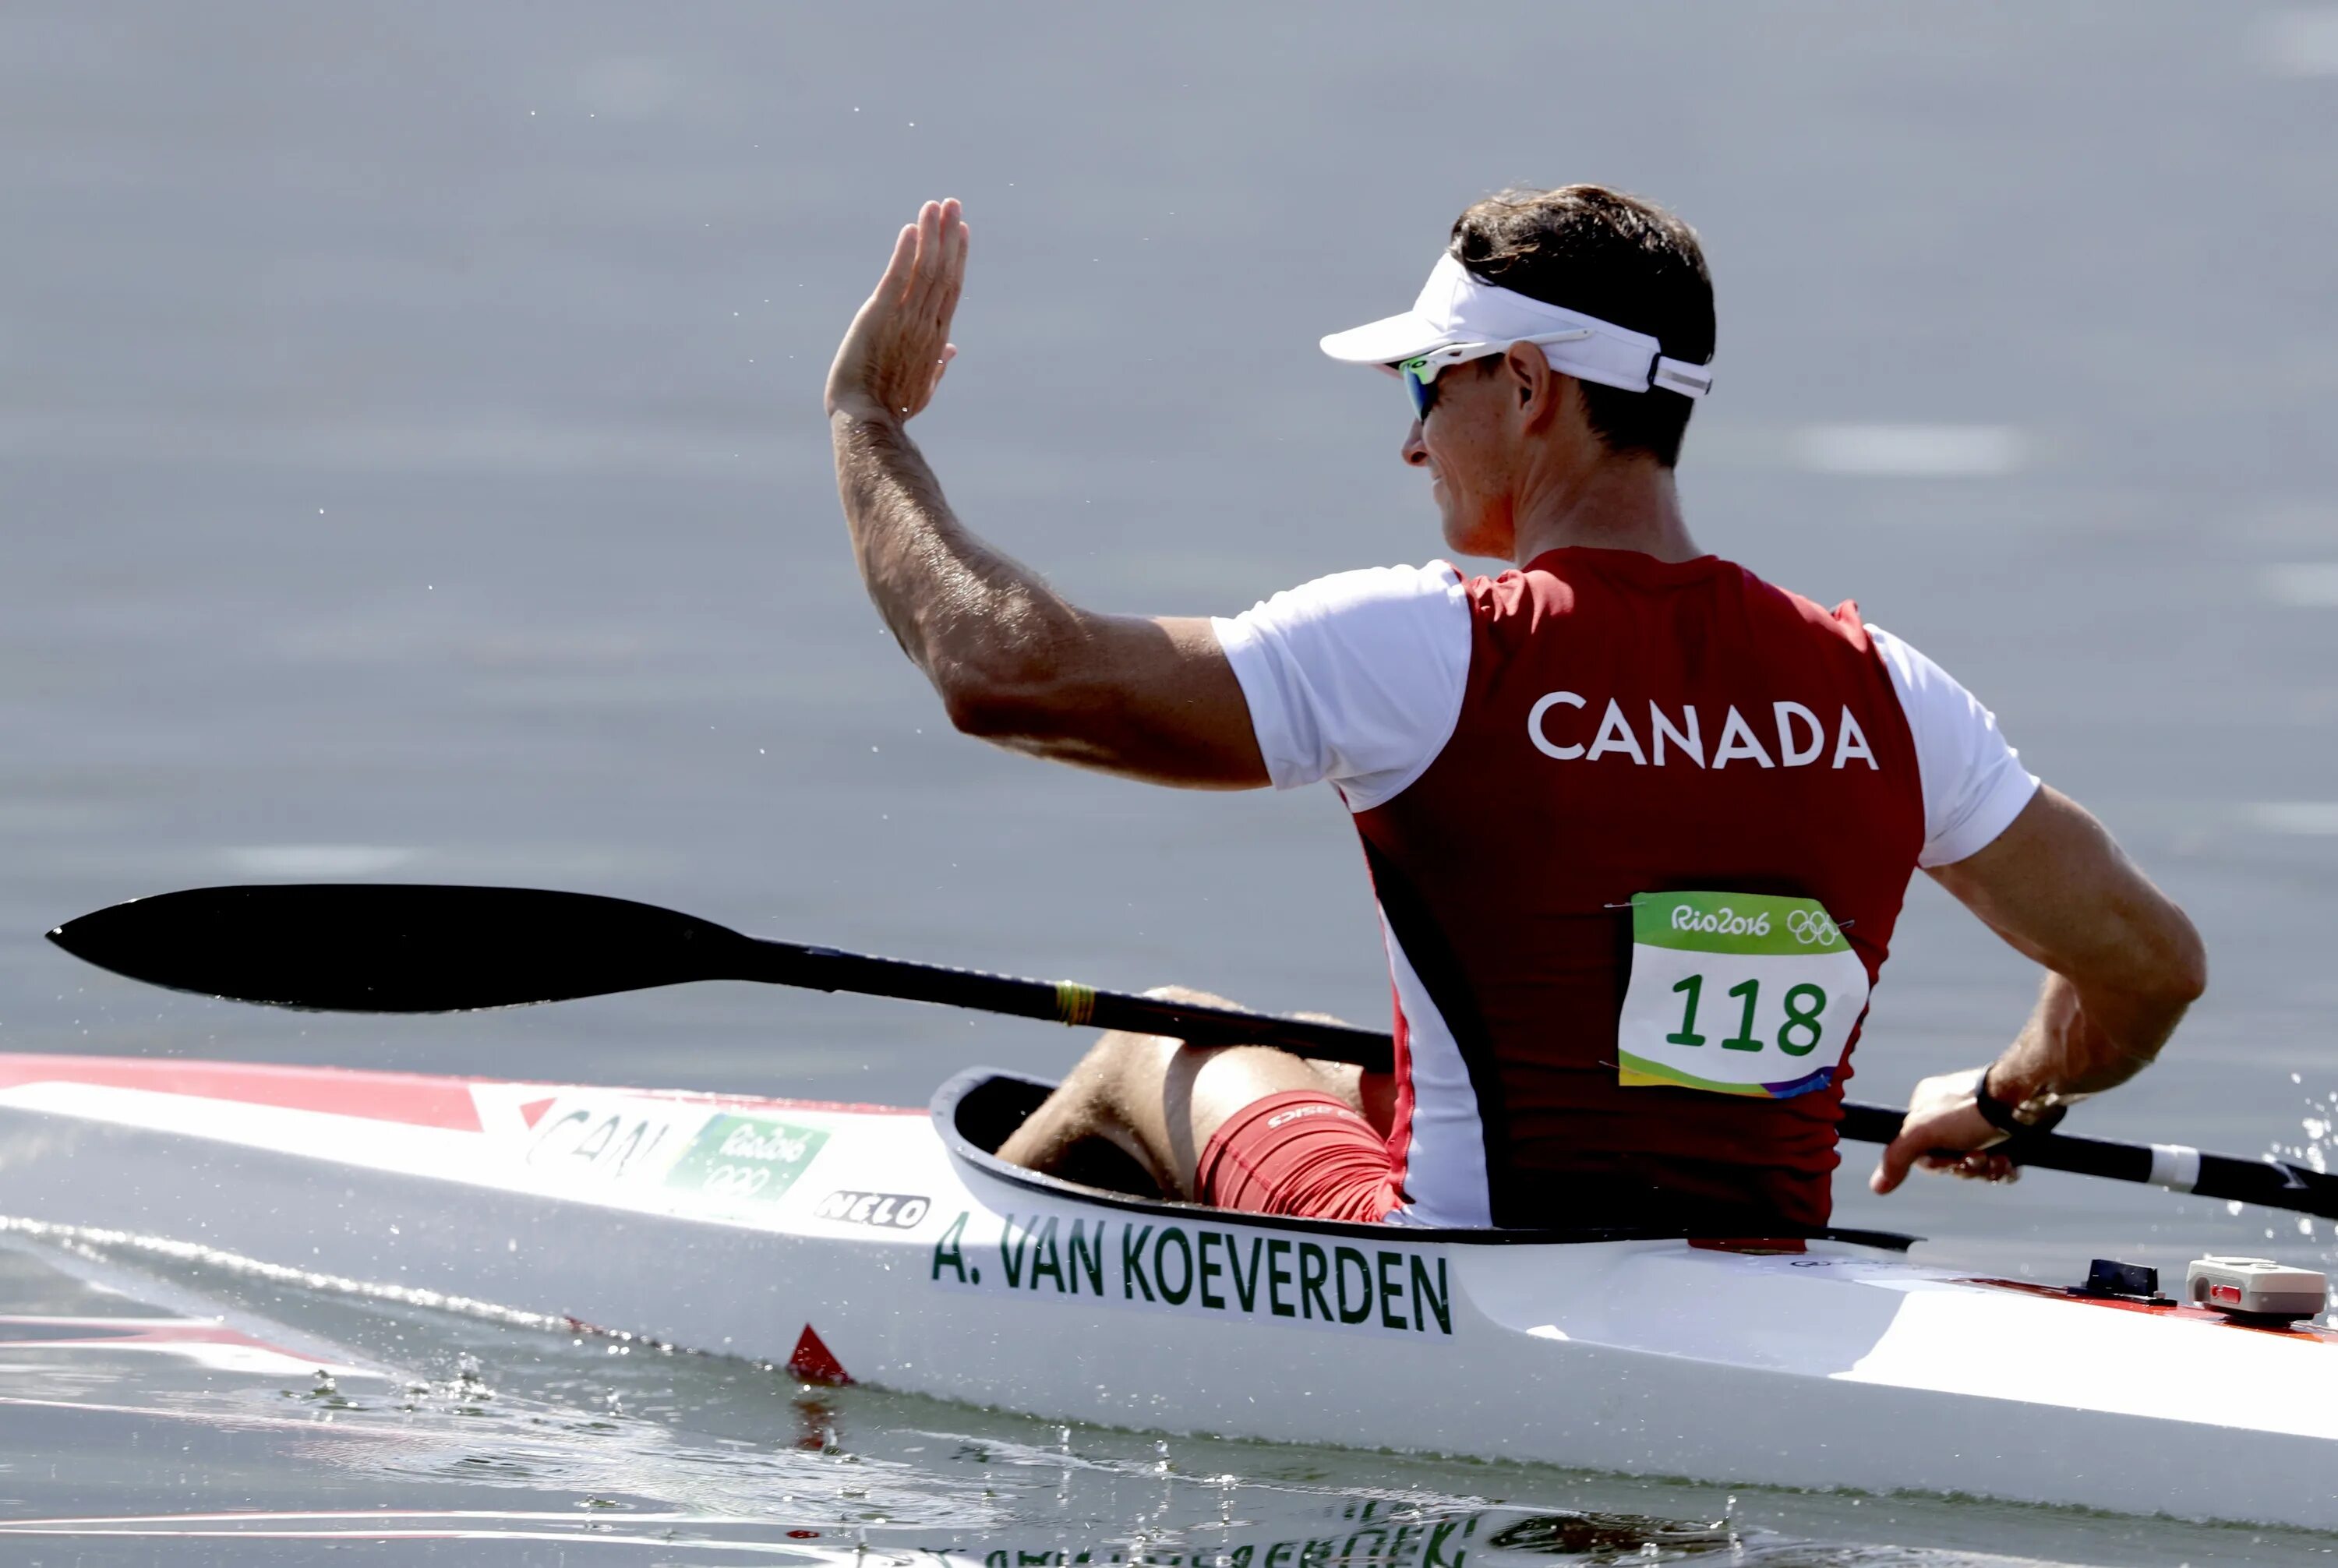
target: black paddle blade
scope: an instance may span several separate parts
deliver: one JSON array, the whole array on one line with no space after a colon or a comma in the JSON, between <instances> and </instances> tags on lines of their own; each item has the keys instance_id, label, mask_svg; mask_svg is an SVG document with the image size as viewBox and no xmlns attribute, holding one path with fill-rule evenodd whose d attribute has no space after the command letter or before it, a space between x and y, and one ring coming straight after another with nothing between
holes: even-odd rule
<instances>
[{"instance_id":1,"label":"black paddle blade","mask_svg":"<svg viewBox=\"0 0 2338 1568\"><path fill-rule=\"evenodd\" d=\"M300 1009L386 1013L446 1012L564 1000L713 978L745 977L753 943L726 927L668 909L597 895L504 887L386 884L256 886L193 889L131 901L74 919L48 933L50 939L82 959L139 981L222 998Z\"/></svg>"}]
</instances>

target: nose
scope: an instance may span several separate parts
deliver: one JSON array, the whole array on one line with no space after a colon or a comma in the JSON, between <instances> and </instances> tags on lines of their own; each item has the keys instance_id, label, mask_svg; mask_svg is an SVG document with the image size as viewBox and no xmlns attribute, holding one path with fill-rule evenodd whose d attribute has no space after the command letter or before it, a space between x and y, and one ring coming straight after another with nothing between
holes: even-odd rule
<instances>
[{"instance_id":1,"label":"nose","mask_svg":"<svg viewBox=\"0 0 2338 1568\"><path fill-rule=\"evenodd\" d=\"M1423 422L1417 418L1412 424L1400 450L1401 460L1408 466L1418 468L1428 466L1429 457L1423 438Z\"/></svg>"}]
</instances>

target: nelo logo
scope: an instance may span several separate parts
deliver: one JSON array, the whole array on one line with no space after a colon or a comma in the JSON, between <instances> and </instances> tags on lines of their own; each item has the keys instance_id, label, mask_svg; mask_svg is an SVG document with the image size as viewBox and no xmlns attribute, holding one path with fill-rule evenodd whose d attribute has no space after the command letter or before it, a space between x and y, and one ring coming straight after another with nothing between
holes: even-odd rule
<instances>
[{"instance_id":1,"label":"nelo logo","mask_svg":"<svg viewBox=\"0 0 2338 1568\"><path fill-rule=\"evenodd\" d=\"M850 1223L912 1230L928 1213L931 1202L924 1196L844 1191L836 1191L820 1200L812 1217Z\"/></svg>"}]
</instances>

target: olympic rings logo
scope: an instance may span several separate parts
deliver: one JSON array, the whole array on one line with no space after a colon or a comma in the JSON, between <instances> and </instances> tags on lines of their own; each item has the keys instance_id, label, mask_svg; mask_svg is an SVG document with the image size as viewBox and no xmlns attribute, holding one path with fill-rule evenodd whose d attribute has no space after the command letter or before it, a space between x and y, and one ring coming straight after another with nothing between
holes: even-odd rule
<instances>
[{"instance_id":1,"label":"olympic rings logo","mask_svg":"<svg viewBox=\"0 0 2338 1568\"><path fill-rule=\"evenodd\" d=\"M1842 940L1839 927L1823 911L1794 910L1788 915L1787 925L1789 932L1802 944L1831 947Z\"/></svg>"}]
</instances>

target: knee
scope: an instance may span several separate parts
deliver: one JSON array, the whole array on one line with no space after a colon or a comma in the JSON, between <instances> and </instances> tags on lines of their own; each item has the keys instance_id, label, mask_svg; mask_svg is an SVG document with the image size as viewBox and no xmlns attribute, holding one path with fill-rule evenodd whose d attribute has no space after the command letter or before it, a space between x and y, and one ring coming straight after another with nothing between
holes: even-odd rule
<instances>
[{"instance_id":1,"label":"knee","mask_svg":"<svg viewBox=\"0 0 2338 1568\"><path fill-rule=\"evenodd\" d=\"M1230 1047L1191 1045L1172 1034L1114 1029L1100 1035L1065 1080L1061 1090L1092 1108L1119 1108L1143 1088L1157 1093L1162 1083L1181 1072L1189 1074L1203 1062ZM1234 1008L1236 1004L1216 995L1186 986L1163 985L1142 993L1152 999L1195 1006Z\"/></svg>"},{"instance_id":2,"label":"knee","mask_svg":"<svg viewBox=\"0 0 2338 1568\"><path fill-rule=\"evenodd\" d=\"M1176 1042L1116 1029L1101 1034L1064 1079L1060 1091L1091 1106L1117 1105L1124 1096L1124 1087L1134 1073L1157 1077L1177 1048Z\"/></svg>"},{"instance_id":3,"label":"knee","mask_svg":"<svg viewBox=\"0 0 2338 1568\"><path fill-rule=\"evenodd\" d=\"M1187 1005L1243 1012L1242 1005L1223 996L1192 987L1172 985L1153 987L1143 993L1148 998ZM1166 1057L1191 1068L1224 1051L1255 1048L1238 1045L1199 1045L1184 1042L1173 1034L1150 1036L1128 1036L1139 1040L1150 1039L1156 1047L1164 1044L1174 1047Z\"/></svg>"},{"instance_id":4,"label":"knee","mask_svg":"<svg viewBox=\"0 0 2338 1568\"><path fill-rule=\"evenodd\" d=\"M1101 1035L1063 1082L1058 1093L1079 1103L1090 1115L1105 1122L1123 1113L1130 1103L1159 1095L1164 1085L1190 1080L1204 1063L1227 1052L1252 1050L1255 1047L1189 1044L1175 1036L1115 1029ZM1236 1009L1238 1004L1213 994L1181 985L1163 985L1144 992L1148 998L1191 1005Z\"/></svg>"}]
</instances>

